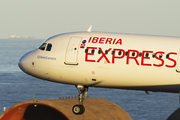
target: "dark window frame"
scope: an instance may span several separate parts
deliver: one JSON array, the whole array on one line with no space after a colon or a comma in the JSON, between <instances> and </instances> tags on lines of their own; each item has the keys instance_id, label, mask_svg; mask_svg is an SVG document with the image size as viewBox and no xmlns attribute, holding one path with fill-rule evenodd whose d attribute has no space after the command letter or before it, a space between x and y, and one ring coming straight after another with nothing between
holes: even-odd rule
<instances>
[{"instance_id":1,"label":"dark window frame","mask_svg":"<svg viewBox=\"0 0 180 120\"><path fill-rule=\"evenodd\" d=\"M52 47L52 44L50 43L49 42L46 48L46 51L51 51Z\"/></svg>"},{"instance_id":2,"label":"dark window frame","mask_svg":"<svg viewBox=\"0 0 180 120\"><path fill-rule=\"evenodd\" d=\"M38 49L43 50L45 50L47 45L47 43L43 43Z\"/></svg>"}]
</instances>

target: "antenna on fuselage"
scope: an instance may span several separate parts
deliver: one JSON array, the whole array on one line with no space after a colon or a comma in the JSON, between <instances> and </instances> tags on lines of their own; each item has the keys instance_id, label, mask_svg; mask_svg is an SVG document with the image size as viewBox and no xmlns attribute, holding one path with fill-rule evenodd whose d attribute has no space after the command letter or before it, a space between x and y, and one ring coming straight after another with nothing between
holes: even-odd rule
<instances>
[{"instance_id":1,"label":"antenna on fuselage","mask_svg":"<svg viewBox=\"0 0 180 120\"><path fill-rule=\"evenodd\" d=\"M88 30L86 31L91 32L92 26L92 24L88 29Z\"/></svg>"}]
</instances>

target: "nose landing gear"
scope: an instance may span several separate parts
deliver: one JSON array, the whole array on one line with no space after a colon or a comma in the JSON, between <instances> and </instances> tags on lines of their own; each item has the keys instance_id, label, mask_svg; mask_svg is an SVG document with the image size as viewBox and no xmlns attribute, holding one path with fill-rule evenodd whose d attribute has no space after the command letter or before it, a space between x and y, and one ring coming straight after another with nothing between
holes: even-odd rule
<instances>
[{"instance_id":1,"label":"nose landing gear","mask_svg":"<svg viewBox=\"0 0 180 120\"><path fill-rule=\"evenodd\" d=\"M72 110L74 114L79 115L83 114L85 111L85 107L83 106L83 102L86 97L88 89L88 87L85 87L81 85L77 85L76 87L79 93L79 97L78 95L79 99L79 104L73 106Z\"/></svg>"}]
</instances>

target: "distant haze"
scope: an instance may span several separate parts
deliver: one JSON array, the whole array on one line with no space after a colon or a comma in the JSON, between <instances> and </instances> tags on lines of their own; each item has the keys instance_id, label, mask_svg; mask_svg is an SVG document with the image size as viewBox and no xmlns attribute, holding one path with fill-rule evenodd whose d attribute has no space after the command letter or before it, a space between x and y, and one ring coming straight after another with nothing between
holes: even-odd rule
<instances>
[{"instance_id":1,"label":"distant haze","mask_svg":"<svg viewBox=\"0 0 180 120\"><path fill-rule=\"evenodd\" d=\"M180 13L180 1L176 0L123 0L113 0L109 1L101 0L45 0L0 0L0 38L8 38L12 35L25 36L33 36L37 38L47 38L53 35L66 32L79 31L86 31L90 25L93 25L92 31L103 31L112 32L131 33L146 34L161 35L176 36L180 36Z\"/></svg>"}]
</instances>

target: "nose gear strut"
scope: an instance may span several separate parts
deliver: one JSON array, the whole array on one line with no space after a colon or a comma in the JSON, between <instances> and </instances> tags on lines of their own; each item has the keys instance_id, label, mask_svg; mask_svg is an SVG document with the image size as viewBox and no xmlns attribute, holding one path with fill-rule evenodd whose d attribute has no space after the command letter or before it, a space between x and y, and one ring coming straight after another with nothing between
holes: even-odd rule
<instances>
[{"instance_id":1,"label":"nose gear strut","mask_svg":"<svg viewBox=\"0 0 180 120\"><path fill-rule=\"evenodd\" d=\"M88 87L87 87L80 85L76 85L76 87L79 93L78 100L79 98L79 104L73 106L72 110L74 114L79 115L83 114L85 111L85 107L83 106L83 102L87 95Z\"/></svg>"}]
</instances>

